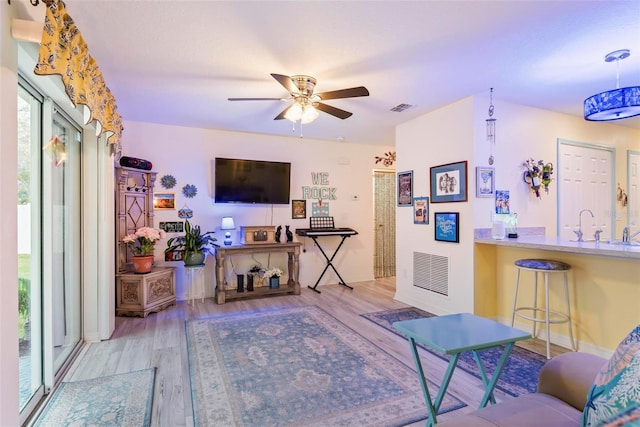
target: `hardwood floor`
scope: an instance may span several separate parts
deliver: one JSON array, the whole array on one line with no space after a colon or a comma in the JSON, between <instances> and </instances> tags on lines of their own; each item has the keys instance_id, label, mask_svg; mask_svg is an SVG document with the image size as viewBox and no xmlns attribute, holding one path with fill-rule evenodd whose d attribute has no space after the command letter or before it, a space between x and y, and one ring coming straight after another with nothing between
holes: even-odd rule
<instances>
[{"instance_id":1,"label":"hardwood floor","mask_svg":"<svg viewBox=\"0 0 640 427\"><path fill-rule=\"evenodd\" d=\"M300 296L290 295L238 301L217 305L212 298L190 305L184 301L146 318L117 317L116 330L110 340L91 344L85 347L64 380L75 381L133 371L153 367L157 368L152 420L152 426L192 426L193 422L184 321L206 315L254 310L259 311L275 307L287 307L317 305L389 353L409 366L414 367L407 341L363 318L360 314L407 306L394 300L395 286L394 278L352 284L353 291L337 284L319 287L322 293L318 294L304 287ZM443 415L438 419L444 419L475 409L483 393L483 387L479 380L461 370L456 370L448 391L468 404L465 408ZM445 362L427 352L421 352L426 376L439 385L446 366ZM511 398L496 389L495 393L497 401ZM416 426L425 424L419 421Z\"/></svg>"}]
</instances>

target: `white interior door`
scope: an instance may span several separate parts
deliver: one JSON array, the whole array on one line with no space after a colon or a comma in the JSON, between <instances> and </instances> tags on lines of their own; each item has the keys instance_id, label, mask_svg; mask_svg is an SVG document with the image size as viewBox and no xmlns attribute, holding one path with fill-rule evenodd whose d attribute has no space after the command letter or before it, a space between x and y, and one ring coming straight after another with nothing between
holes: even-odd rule
<instances>
[{"instance_id":1,"label":"white interior door","mask_svg":"<svg viewBox=\"0 0 640 427\"><path fill-rule=\"evenodd\" d=\"M558 226L557 235L563 238L575 240L577 236L573 231L578 229L581 216L581 226L584 240L593 240L596 229L602 230L601 239L615 238L614 175L614 148L569 141L558 139L559 182L558 201ZM593 214L593 218L589 212L580 213L583 209L589 209Z\"/></svg>"},{"instance_id":2,"label":"white interior door","mask_svg":"<svg viewBox=\"0 0 640 427\"><path fill-rule=\"evenodd\" d=\"M628 195L628 203L627 208L628 217L627 219L628 223L636 226L640 225L640 152L629 150L627 153L627 171L628 175L627 179Z\"/></svg>"}]
</instances>

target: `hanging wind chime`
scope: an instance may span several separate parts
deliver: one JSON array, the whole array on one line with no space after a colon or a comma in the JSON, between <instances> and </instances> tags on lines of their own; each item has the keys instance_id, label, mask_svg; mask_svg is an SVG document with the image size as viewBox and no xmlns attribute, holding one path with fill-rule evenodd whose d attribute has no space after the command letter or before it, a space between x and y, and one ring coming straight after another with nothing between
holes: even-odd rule
<instances>
[{"instance_id":1,"label":"hanging wind chime","mask_svg":"<svg viewBox=\"0 0 640 427\"><path fill-rule=\"evenodd\" d=\"M495 144L495 127L496 119L492 117L494 113L493 96L493 87L490 90L490 105L488 111L489 117L486 121L487 141L490 146L490 155L488 161L489 165L494 165L494 160L493 151Z\"/></svg>"}]
</instances>

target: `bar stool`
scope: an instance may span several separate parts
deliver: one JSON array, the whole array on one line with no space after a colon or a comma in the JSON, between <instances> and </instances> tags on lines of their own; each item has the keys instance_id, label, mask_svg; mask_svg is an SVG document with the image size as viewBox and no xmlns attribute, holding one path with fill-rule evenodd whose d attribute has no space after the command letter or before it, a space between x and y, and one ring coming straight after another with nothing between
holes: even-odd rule
<instances>
[{"instance_id":1,"label":"bar stool","mask_svg":"<svg viewBox=\"0 0 640 427\"><path fill-rule=\"evenodd\" d=\"M568 272L572 267L568 264L560 261L543 259L521 259L515 261L517 271L517 275L515 287L511 326L513 326L516 315L520 317L533 322L533 336L537 338L537 323L544 323L546 327L546 353L547 359L550 359L550 324L564 323L568 323L572 350L576 350L572 329L568 287ZM564 280L564 288L566 309L566 313L555 311L549 309L549 275L553 273L562 273ZM520 275L521 270L534 271L534 298L532 307L521 306L518 308L517 303ZM545 304L544 308L538 306L537 302L538 286L538 273L544 274L545 288ZM543 313L543 318L538 316L539 311Z\"/></svg>"}]
</instances>

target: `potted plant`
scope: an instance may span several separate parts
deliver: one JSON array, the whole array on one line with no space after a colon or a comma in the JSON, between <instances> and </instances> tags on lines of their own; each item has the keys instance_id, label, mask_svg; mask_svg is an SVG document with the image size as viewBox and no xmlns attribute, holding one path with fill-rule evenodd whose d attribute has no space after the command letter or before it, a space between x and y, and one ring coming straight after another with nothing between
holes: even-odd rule
<instances>
[{"instance_id":1,"label":"potted plant","mask_svg":"<svg viewBox=\"0 0 640 427\"><path fill-rule=\"evenodd\" d=\"M284 273L283 272L280 268L275 267L273 268L267 269L264 273L264 277L269 279L269 288L274 289L280 288L279 287L280 276Z\"/></svg>"},{"instance_id":2,"label":"potted plant","mask_svg":"<svg viewBox=\"0 0 640 427\"><path fill-rule=\"evenodd\" d=\"M149 227L141 227L134 233L125 236L122 241L130 246L133 255L132 260L135 273L147 273L151 271L153 264L155 244L159 240L165 237L165 232L162 230Z\"/></svg>"},{"instance_id":3,"label":"potted plant","mask_svg":"<svg viewBox=\"0 0 640 427\"><path fill-rule=\"evenodd\" d=\"M216 241L216 237L210 236L215 232L210 232L202 233L200 226L192 225L186 219L185 226L185 235L172 238L168 240L165 253L177 251L184 251L184 256L183 258L185 266L203 265L206 253L212 254L211 249L211 245Z\"/></svg>"}]
</instances>

